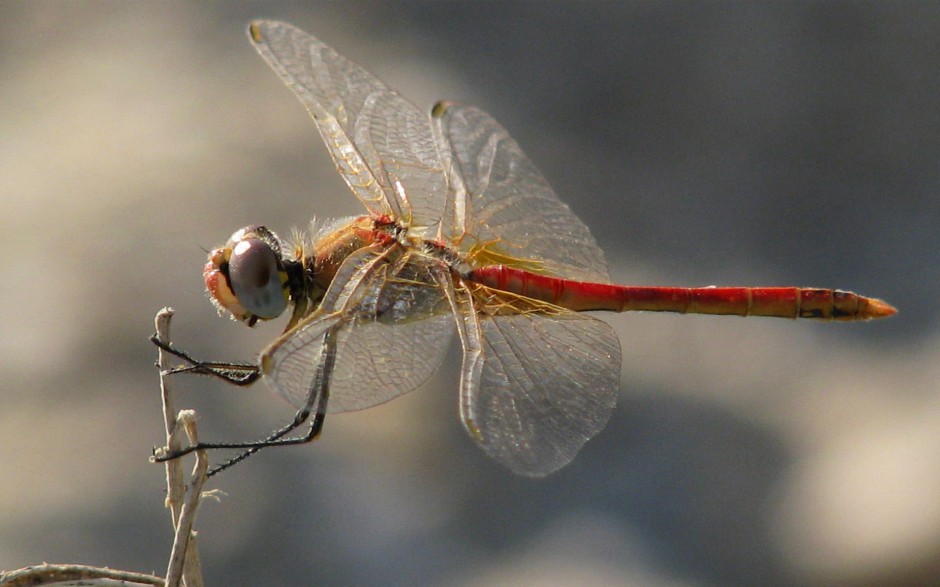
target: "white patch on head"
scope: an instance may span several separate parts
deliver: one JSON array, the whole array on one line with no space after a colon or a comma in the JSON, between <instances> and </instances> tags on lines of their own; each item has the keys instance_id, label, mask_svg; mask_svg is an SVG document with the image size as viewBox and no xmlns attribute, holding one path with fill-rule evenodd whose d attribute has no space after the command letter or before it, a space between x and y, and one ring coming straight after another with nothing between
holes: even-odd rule
<instances>
[{"instance_id":1,"label":"white patch on head","mask_svg":"<svg viewBox=\"0 0 940 587\"><path fill-rule=\"evenodd\" d=\"M245 251L251 246L249 242L245 240L236 243L233 249L233 254L237 255L241 254Z\"/></svg>"}]
</instances>

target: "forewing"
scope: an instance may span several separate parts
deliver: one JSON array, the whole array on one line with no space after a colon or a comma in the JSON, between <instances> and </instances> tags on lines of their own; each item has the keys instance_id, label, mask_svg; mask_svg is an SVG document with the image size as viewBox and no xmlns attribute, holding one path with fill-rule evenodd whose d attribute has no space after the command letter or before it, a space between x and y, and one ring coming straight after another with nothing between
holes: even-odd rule
<instances>
[{"instance_id":1,"label":"forewing","mask_svg":"<svg viewBox=\"0 0 940 587\"><path fill-rule=\"evenodd\" d=\"M568 464L584 444L604 427L616 402L619 383L621 353L618 339L610 327L599 320L559 309L557 314L528 313L498 316L480 317L478 324L482 339L482 368L477 361L476 372L463 379L461 392L465 426L487 454L516 473L529 476L544 476ZM465 361L464 369L473 369L474 365Z\"/></svg>"},{"instance_id":2,"label":"forewing","mask_svg":"<svg viewBox=\"0 0 940 587\"><path fill-rule=\"evenodd\" d=\"M445 237L464 238L461 244L465 250L486 245L493 254L479 256L480 264L505 262L500 255L512 259L528 261L524 268L576 280L605 282L609 280L604 255L586 226L556 195L545 179L503 127L485 112L474 107L440 102L433 110L433 120L453 192L453 200L444 217Z\"/></svg>"},{"instance_id":3,"label":"forewing","mask_svg":"<svg viewBox=\"0 0 940 587\"><path fill-rule=\"evenodd\" d=\"M264 352L262 362L271 388L298 409L305 405L310 391L316 384L319 369L324 358L322 341L327 330L336 329L336 351L334 369L328 374L329 388L328 412L341 412L367 408L384 402L414 389L430 377L443 361L454 332L453 317L440 289L434 281L422 256L408 253L392 262L384 252L360 251L348 258L338 272L319 309L286 333Z\"/></svg>"},{"instance_id":4,"label":"forewing","mask_svg":"<svg viewBox=\"0 0 940 587\"><path fill-rule=\"evenodd\" d=\"M294 92L312 115L338 169L351 189L370 212L376 215L389 214L417 230L439 223L447 191L445 180L427 116L367 71L342 56L314 37L288 24L270 21L257 21L249 29L249 35L259 53Z\"/></svg>"}]
</instances>

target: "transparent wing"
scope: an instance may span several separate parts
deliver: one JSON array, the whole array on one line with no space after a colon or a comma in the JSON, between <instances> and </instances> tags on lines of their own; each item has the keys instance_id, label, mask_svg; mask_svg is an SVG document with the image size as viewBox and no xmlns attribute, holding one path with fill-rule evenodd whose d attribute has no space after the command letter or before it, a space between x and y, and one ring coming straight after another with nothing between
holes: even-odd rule
<instances>
[{"instance_id":1,"label":"transparent wing","mask_svg":"<svg viewBox=\"0 0 940 587\"><path fill-rule=\"evenodd\" d=\"M298 409L304 405L312 387L316 385L324 357L323 339L329 330L336 330L335 364L331 373L326 374L330 390L328 412L340 412L363 409L382 403L416 388L435 372L443 360L453 337L454 319L444 295L431 274L427 259L416 253L406 253L397 259L390 259L387 251L364 250L353 254L343 264L325 296L320 308L278 339L261 356L266 381L273 390Z\"/></svg>"},{"instance_id":2,"label":"transparent wing","mask_svg":"<svg viewBox=\"0 0 940 587\"><path fill-rule=\"evenodd\" d=\"M448 192L428 117L370 73L343 57L314 37L288 24L270 21L257 21L250 26L249 35L259 53L294 92L312 115L339 171L353 192L373 215L390 215L419 231L439 222Z\"/></svg>"},{"instance_id":3,"label":"transparent wing","mask_svg":"<svg viewBox=\"0 0 940 587\"><path fill-rule=\"evenodd\" d=\"M618 339L612 329L602 321L558 308L557 314L527 313L493 316L473 315L466 329L470 340L465 342L464 375L461 381L461 406L464 424L488 455L517 473L530 476L545 476L569 463L584 444L604 427L615 404L619 383L621 353ZM479 345L480 353L472 352Z\"/></svg>"},{"instance_id":4,"label":"transparent wing","mask_svg":"<svg viewBox=\"0 0 940 587\"><path fill-rule=\"evenodd\" d=\"M477 264L504 263L521 260L530 262L525 268L572 279L602 282L609 281L604 255L586 226L556 195L539 171L503 127L490 116L477 108L443 102L434 107L432 118L453 193L442 224L443 238L461 240L461 247L468 252L475 247L484 247Z\"/></svg>"}]
</instances>

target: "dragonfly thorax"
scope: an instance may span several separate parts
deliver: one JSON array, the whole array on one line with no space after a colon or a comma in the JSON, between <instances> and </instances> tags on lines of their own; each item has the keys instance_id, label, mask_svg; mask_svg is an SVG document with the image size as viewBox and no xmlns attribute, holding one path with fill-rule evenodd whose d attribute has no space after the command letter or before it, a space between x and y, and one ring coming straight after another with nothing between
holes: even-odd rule
<instances>
[{"instance_id":1,"label":"dragonfly thorax","mask_svg":"<svg viewBox=\"0 0 940 587\"><path fill-rule=\"evenodd\" d=\"M349 255L361 248L376 245L392 246L398 242L400 227L384 219L361 216L334 220L319 228L310 241L299 235L295 246L288 246L272 231L261 225L247 226L233 233L225 245L211 251L203 273L209 297L220 313L227 312L235 319L252 326L260 320L269 320L279 317L289 306L293 306L293 314L287 329L318 306L339 268Z\"/></svg>"}]
</instances>

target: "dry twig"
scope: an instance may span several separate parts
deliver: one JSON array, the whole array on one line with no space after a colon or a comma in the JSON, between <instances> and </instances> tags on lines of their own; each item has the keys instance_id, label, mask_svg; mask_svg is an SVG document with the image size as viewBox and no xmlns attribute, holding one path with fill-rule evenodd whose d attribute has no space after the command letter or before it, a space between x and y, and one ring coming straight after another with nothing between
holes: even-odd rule
<instances>
[{"instance_id":1,"label":"dry twig","mask_svg":"<svg viewBox=\"0 0 940 587\"><path fill-rule=\"evenodd\" d=\"M163 579L155 576L113 569L93 567L84 565L68 564L42 564L12 571L0 573L0 587L31 587L43 585L55 585L63 587L67 585L98 586L114 586L121 585L125 587L144 585L163 587L165 583Z\"/></svg>"},{"instance_id":2,"label":"dry twig","mask_svg":"<svg viewBox=\"0 0 940 587\"><path fill-rule=\"evenodd\" d=\"M188 587L203 587L196 534L192 528L202 495L202 487L205 481L208 463L206 451L196 451L196 462L191 476L188 492L184 484L181 458L165 462L167 478L167 506L170 510L175 536L166 576L166 587L177 587L181 581ZM161 393L168 451L175 451L181 448L181 433L185 432L188 442L193 445L198 443L195 411L185 410L176 415L173 401L172 378L166 374L169 367L167 354L159 350L159 365L161 373ZM169 330L173 309L165 308L158 312L155 321L157 335L160 341L169 344L170 340Z\"/></svg>"}]
</instances>

